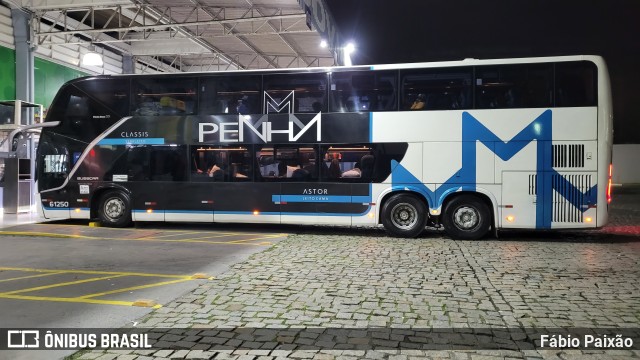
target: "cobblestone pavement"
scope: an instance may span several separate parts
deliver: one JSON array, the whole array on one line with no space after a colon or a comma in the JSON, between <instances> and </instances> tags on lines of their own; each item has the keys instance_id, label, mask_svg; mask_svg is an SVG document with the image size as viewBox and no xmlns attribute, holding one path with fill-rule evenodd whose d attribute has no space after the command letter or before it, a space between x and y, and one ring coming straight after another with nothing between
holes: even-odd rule
<instances>
[{"instance_id":1,"label":"cobblestone pavement","mask_svg":"<svg viewBox=\"0 0 640 360\"><path fill-rule=\"evenodd\" d=\"M549 233L522 232L502 233L500 238L481 241L452 241L438 232L431 232L419 239L398 239L387 237L381 231L306 229L312 233L295 235L246 261L235 265L224 275L145 317L138 327L177 328L159 339L163 345L182 350L113 350L78 353L73 358L106 360L181 359L267 359L288 358L311 359L404 359L423 358L446 359L623 359L640 357L640 350L476 350L456 351L397 349L398 340L392 336L368 337L354 332L339 351L332 339L314 333L314 329L437 328L477 329L516 328L639 328L640 321L640 193L626 194L614 208L610 226L596 231ZM213 330L233 327L258 328L309 328L308 344L320 346L321 350L252 350L241 336ZM389 345L387 350L372 349L372 345Z\"/></svg>"}]
</instances>

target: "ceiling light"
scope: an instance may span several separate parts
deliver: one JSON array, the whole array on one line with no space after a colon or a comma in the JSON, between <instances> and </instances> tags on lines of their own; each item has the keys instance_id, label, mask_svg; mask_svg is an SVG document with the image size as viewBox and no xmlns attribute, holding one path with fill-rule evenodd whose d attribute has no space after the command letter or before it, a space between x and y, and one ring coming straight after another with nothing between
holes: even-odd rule
<instances>
[{"instance_id":1,"label":"ceiling light","mask_svg":"<svg viewBox=\"0 0 640 360\"><path fill-rule=\"evenodd\" d=\"M95 46L91 44L88 48L88 52L83 55L82 60L82 64L88 66L102 66L103 62L102 55L98 54L95 50Z\"/></svg>"},{"instance_id":2,"label":"ceiling light","mask_svg":"<svg viewBox=\"0 0 640 360\"><path fill-rule=\"evenodd\" d=\"M328 44L327 41L323 39L322 41L321 39L320 46L320 47L325 48L329 45Z\"/></svg>"}]
</instances>

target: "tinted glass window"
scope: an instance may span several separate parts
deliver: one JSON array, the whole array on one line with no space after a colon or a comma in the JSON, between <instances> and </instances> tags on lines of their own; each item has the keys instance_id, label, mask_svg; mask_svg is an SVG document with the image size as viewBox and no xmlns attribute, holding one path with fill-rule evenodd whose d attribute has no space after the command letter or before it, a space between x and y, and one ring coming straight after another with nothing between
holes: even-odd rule
<instances>
[{"instance_id":1,"label":"tinted glass window","mask_svg":"<svg viewBox=\"0 0 640 360\"><path fill-rule=\"evenodd\" d=\"M584 62L578 62L556 63L556 106L562 107L585 106L597 106L597 69L596 65L590 62L582 61Z\"/></svg>"},{"instance_id":2,"label":"tinted glass window","mask_svg":"<svg viewBox=\"0 0 640 360\"><path fill-rule=\"evenodd\" d=\"M323 73L319 74L305 74L273 75L264 77L265 97L265 113L287 113L291 112L300 113L316 113L327 109L326 93L327 87L327 75Z\"/></svg>"},{"instance_id":3,"label":"tinted glass window","mask_svg":"<svg viewBox=\"0 0 640 360\"><path fill-rule=\"evenodd\" d=\"M104 181L112 181L114 176L127 176L128 181L185 181L187 173L187 165L186 146L159 146L141 145L137 146L99 146L95 148L95 156L102 158L101 163L114 165L105 174ZM126 147L126 151L122 150Z\"/></svg>"},{"instance_id":4,"label":"tinted glass window","mask_svg":"<svg viewBox=\"0 0 640 360\"><path fill-rule=\"evenodd\" d=\"M329 182L357 182L362 183L377 182L381 182L387 179L391 172L391 161L394 160L400 162L406 152L408 145L405 143L381 143L379 144L345 145L328 145L322 146L320 152L322 160L320 166L321 180Z\"/></svg>"},{"instance_id":5,"label":"tinted glass window","mask_svg":"<svg viewBox=\"0 0 640 360\"><path fill-rule=\"evenodd\" d=\"M261 96L260 92L261 80L261 76L236 76L234 77L209 77L201 78L200 101L200 114L254 114L261 113Z\"/></svg>"},{"instance_id":6,"label":"tinted glass window","mask_svg":"<svg viewBox=\"0 0 640 360\"><path fill-rule=\"evenodd\" d=\"M132 80L133 94L133 104L132 115L148 116L161 115L186 115L195 113L196 97L196 84L197 82L195 78L181 78L135 78Z\"/></svg>"},{"instance_id":7,"label":"tinted glass window","mask_svg":"<svg viewBox=\"0 0 640 360\"><path fill-rule=\"evenodd\" d=\"M442 110L465 109L470 108L471 102L471 86L472 72L471 68L452 68L450 69L427 69L415 70L403 72L402 77L403 95L401 107L402 110Z\"/></svg>"},{"instance_id":8,"label":"tinted glass window","mask_svg":"<svg viewBox=\"0 0 640 360\"><path fill-rule=\"evenodd\" d=\"M396 71L357 71L355 72L343 72L333 73L331 77L331 112L341 112L392 111L396 110L397 86Z\"/></svg>"},{"instance_id":9,"label":"tinted glass window","mask_svg":"<svg viewBox=\"0 0 640 360\"><path fill-rule=\"evenodd\" d=\"M253 171L252 160L249 150L245 147L217 146L191 146L190 158L191 180L201 182L224 182L239 182L252 180Z\"/></svg>"},{"instance_id":10,"label":"tinted glass window","mask_svg":"<svg viewBox=\"0 0 640 360\"><path fill-rule=\"evenodd\" d=\"M484 66L476 68L476 108L486 109L492 108L549 107L553 105L552 100L553 78L553 69L551 64L532 64L530 65L518 65Z\"/></svg>"},{"instance_id":11,"label":"tinted glass window","mask_svg":"<svg viewBox=\"0 0 640 360\"><path fill-rule=\"evenodd\" d=\"M121 117L127 116L129 112L129 106L130 80L126 78L111 78L107 79L95 79L87 81L82 81L76 84L76 86L95 100L115 114Z\"/></svg>"},{"instance_id":12,"label":"tinted glass window","mask_svg":"<svg viewBox=\"0 0 640 360\"><path fill-rule=\"evenodd\" d=\"M256 160L259 167L262 179L268 181L314 181L318 180L319 168L317 147L313 145L298 145L296 146L288 146L266 147L256 151Z\"/></svg>"},{"instance_id":13,"label":"tinted glass window","mask_svg":"<svg viewBox=\"0 0 640 360\"><path fill-rule=\"evenodd\" d=\"M60 121L63 126L56 128L56 132L64 134L71 135L74 139L78 139L88 143L120 119L121 115L114 112L111 108L107 107L87 93L79 89L72 84L63 88L56 98L47 115L46 121Z\"/></svg>"}]
</instances>

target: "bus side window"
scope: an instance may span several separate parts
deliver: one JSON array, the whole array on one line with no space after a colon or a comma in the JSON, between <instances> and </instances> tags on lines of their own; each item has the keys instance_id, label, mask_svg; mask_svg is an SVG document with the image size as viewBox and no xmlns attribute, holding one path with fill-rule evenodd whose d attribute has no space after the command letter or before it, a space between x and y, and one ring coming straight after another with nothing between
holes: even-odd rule
<instances>
[{"instance_id":1,"label":"bus side window","mask_svg":"<svg viewBox=\"0 0 640 360\"><path fill-rule=\"evenodd\" d=\"M322 162L321 171L321 181L334 182L372 183L378 183L387 179L391 172L391 165L392 161L400 162L404 156L408 147L408 143L377 143L379 144L343 145L326 145L321 147Z\"/></svg>"},{"instance_id":2,"label":"bus side window","mask_svg":"<svg viewBox=\"0 0 640 360\"><path fill-rule=\"evenodd\" d=\"M312 73L310 74L282 75L269 75L264 77L264 89L266 96L265 113L316 113L327 109L327 73Z\"/></svg>"},{"instance_id":3,"label":"bus side window","mask_svg":"<svg viewBox=\"0 0 640 360\"><path fill-rule=\"evenodd\" d=\"M597 106L597 70L596 65L590 62L585 61L579 62L556 63L556 106L562 107L583 106Z\"/></svg>"},{"instance_id":4,"label":"bus side window","mask_svg":"<svg viewBox=\"0 0 640 360\"><path fill-rule=\"evenodd\" d=\"M112 112L113 122L125 116L129 115L129 104L130 80L126 78L104 78L87 81L81 81L76 84L77 87L101 104L107 109Z\"/></svg>"},{"instance_id":5,"label":"bus side window","mask_svg":"<svg viewBox=\"0 0 640 360\"><path fill-rule=\"evenodd\" d=\"M396 87L397 81L396 76L397 72L393 71L363 71L336 72L331 74L331 85L330 90L331 98L331 112L356 112L379 111L392 111L396 110L396 105L397 91Z\"/></svg>"},{"instance_id":6,"label":"bus side window","mask_svg":"<svg viewBox=\"0 0 640 360\"><path fill-rule=\"evenodd\" d=\"M476 74L476 108L514 108L537 107L547 107L552 106L551 97L553 78L552 66L548 64L533 64L529 65L517 65L483 66L477 67Z\"/></svg>"},{"instance_id":7,"label":"bus side window","mask_svg":"<svg viewBox=\"0 0 640 360\"><path fill-rule=\"evenodd\" d=\"M428 69L407 70L401 73L402 83L403 98L401 106L401 110L446 110L467 109L471 108L471 89L472 69L468 67L462 67L458 68Z\"/></svg>"},{"instance_id":8,"label":"bus side window","mask_svg":"<svg viewBox=\"0 0 640 360\"><path fill-rule=\"evenodd\" d=\"M189 115L195 113L196 95L196 78L186 78L182 79L178 82L172 79L152 78L135 78L132 83L134 97L133 104L132 115L145 116L178 115Z\"/></svg>"},{"instance_id":9,"label":"bus side window","mask_svg":"<svg viewBox=\"0 0 640 360\"><path fill-rule=\"evenodd\" d=\"M268 181L316 181L318 178L318 166L317 147L314 145L300 145L296 146L283 146L263 148L256 152L256 160L259 167L259 172L263 180Z\"/></svg>"},{"instance_id":10,"label":"bus side window","mask_svg":"<svg viewBox=\"0 0 640 360\"><path fill-rule=\"evenodd\" d=\"M261 81L260 76L249 75L245 76L236 76L232 77L218 76L202 77L200 80L200 108L199 112L201 115L218 114L257 114L261 113L261 97L260 93Z\"/></svg>"}]
</instances>

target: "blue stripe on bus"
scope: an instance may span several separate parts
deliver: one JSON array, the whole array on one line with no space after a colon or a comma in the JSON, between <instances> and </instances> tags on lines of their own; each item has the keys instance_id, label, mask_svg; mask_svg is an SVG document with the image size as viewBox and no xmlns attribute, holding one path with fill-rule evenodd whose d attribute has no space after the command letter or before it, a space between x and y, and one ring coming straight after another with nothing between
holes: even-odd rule
<instances>
[{"instance_id":1,"label":"blue stripe on bus","mask_svg":"<svg viewBox=\"0 0 640 360\"><path fill-rule=\"evenodd\" d=\"M165 144L165 138L106 138L108 139L103 139L99 141L97 145L136 145L140 144L141 145L161 145Z\"/></svg>"},{"instance_id":2,"label":"blue stripe on bus","mask_svg":"<svg viewBox=\"0 0 640 360\"><path fill-rule=\"evenodd\" d=\"M213 210L168 210L164 210L165 213L179 213L198 214L212 214L213 212ZM155 209L154 212L156 211Z\"/></svg>"},{"instance_id":3,"label":"blue stripe on bus","mask_svg":"<svg viewBox=\"0 0 640 360\"><path fill-rule=\"evenodd\" d=\"M296 203L371 203L371 196L350 196L346 195L342 196L336 195L272 195L272 201L275 203L279 202Z\"/></svg>"},{"instance_id":4,"label":"blue stripe on bus","mask_svg":"<svg viewBox=\"0 0 640 360\"><path fill-rule=\"evenodd\" d=\"M302 213L290 212L259 212L257 215L250 211L216 211L204 212L200 211L178 210L154 210L153 213L203 213L219 215L250 215L254 216L265 215L276 215L299 216L360 216L365 215L370 212L370 207L368 207L367 210L361 213L326 213L306 212ZM146 210L131 210L135 213L146 213Z\"/></svg>"}]
</instances>

